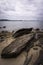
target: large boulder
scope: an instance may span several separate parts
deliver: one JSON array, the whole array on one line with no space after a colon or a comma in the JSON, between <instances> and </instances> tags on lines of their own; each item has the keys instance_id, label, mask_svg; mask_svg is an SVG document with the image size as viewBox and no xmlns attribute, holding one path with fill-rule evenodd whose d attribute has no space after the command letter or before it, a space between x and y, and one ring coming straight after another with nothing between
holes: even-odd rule
<instances>
[{"instance_id":1,"label":"large boulder","mask_svg":"<svg viewBox=\"0 0 43 65\"><path fill-rule=\"evenodd\" d=\"M13 37L16 38L26 34L29 34L32 30L34 28L22 28L24 29L20 29L13 34Z\"/></svg>"},{"instance_id":2,"label":"large boulder","mask_svg":"<svg viewBox=\"0 0 43 65\"><path fill-rule=\"evenodd\" d=\"M34 38L34 34L32 32L31 34L27 34L17 38L10 44L2 50L1 57L5 58L16 57L23 49L24 51L24 49L28 44L30 47L30 40L31 42Z\"/></svg>"}]
</instances>

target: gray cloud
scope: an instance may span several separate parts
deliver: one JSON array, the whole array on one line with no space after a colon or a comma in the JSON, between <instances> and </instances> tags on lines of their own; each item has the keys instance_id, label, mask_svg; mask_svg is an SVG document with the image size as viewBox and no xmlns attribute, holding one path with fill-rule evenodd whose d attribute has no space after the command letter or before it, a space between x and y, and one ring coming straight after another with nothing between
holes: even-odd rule
<instances>
[{"instance_id":1,"label":"gray cloud","mask_svg":"<svg viewBox=\"0 0 43 65\"><path fill-rule=\"evenodd\" d=\"M7 18L11 19L9 18L14 19L36 19L37 20L38 19L43 20L43 6L42 8L43 4L43 0L38 0L40 1L36 0L0 0L0 19L2 18ZM3 16L4 16L5 17L3 17Z\"/></svg>"}]
</instances>

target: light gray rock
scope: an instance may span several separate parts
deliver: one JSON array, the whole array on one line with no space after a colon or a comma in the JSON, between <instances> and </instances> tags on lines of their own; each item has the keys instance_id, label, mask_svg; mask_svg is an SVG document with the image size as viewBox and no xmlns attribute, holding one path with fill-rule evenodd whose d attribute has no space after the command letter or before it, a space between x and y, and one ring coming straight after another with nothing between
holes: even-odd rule
<instances>
[{"instance_id":1,"label":"light gray rock","mask_svg":"<svg viewBox=\"0 0 43 65\"><path fill-rule=\"evenodd\" d=\"M39 56L41 49L41 47L35 46L33 48L32 47L28 53L27 58L24 63L24 65L38 65L36 64L40 55Z\"/></svg>"}]
</instances>

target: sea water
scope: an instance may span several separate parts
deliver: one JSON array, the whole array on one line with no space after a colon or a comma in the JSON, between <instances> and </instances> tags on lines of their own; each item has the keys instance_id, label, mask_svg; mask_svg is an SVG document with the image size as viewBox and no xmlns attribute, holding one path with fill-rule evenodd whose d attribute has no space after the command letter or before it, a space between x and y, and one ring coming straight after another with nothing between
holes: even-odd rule
<instances>
[{"instance_id":1,"label":"sea water","mask_svg":"<svg viewBox=\"0 0 43 65\"><path fill-rule=\"evenodd\" d=\"M4 30L9 30L10 31L14 30L15 31L22 28L32 28L30 27L34 28L38 28L43 29L43 21L39 20L41 21L37 20L23 20L19 21L21 20L15 21L16 20L12 21L0 21L0 27L6 26L6 28L5 29L3 28L0 29L0 31L4 29Z\"/></svg>"}]
</instances>

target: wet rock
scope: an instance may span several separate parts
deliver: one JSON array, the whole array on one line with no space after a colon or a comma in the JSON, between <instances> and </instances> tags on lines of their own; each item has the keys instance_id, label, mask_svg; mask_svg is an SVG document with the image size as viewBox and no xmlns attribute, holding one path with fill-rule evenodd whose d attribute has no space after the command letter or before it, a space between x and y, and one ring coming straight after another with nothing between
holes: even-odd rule
<instances>
[{"instance_id":1,"label":"wet rock","mask_svg":"<svg viewBox=\"0 0 43 65\"><path fill-rule=\"evenodd\" d=\"M17 31L13 34L13 37L16 38L26 34L29 34L32 30L34 28L25 28L21 29Z\"/></svg>"},{"instance_id":2,"label":"wet rock","mask_svg":"<svg viewBox=\"0 0 43 65\"><path fill-rule=\"evenodd\" d=\"M34 39L34 34L32 32L31 34L27 34L20 37L16 38L16 40L14 40L11 44L4 48L1 54L1 57L5 58L16 57L23 49L24 51L24 48L28 45L30 45L30 41Z\"/></svg>"}]
</instances>

